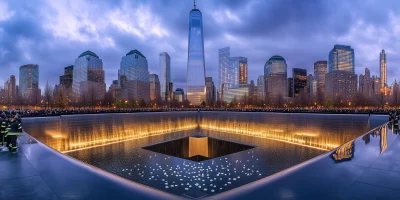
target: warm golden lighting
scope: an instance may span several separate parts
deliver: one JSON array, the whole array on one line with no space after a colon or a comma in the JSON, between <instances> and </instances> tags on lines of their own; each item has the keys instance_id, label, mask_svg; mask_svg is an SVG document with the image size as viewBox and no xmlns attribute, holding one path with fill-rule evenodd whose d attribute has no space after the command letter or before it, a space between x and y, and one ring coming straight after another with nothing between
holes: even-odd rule
<instances>
[{"instance_id":1,"label":"warm golden lighting","mask_svg":"<svg viewBox=\"0 0 400 200\"><path fill-rule=\"evenodd\" d=\"M292 132L291 129L295 131L295 127L290 127L285 130L281 129L277 129L271 125L267 124L259 123L230 120L223 121L219 120L213 120L203 119L200 124L200 128L209 130L218 131L250 136L270 139L284 142L308 147L323 150L330 150L340 145L342 140L342 136L337 135L323 134L303 132ZM347 139L350 140L351 138Z\"/></svg>"}]
</instances>

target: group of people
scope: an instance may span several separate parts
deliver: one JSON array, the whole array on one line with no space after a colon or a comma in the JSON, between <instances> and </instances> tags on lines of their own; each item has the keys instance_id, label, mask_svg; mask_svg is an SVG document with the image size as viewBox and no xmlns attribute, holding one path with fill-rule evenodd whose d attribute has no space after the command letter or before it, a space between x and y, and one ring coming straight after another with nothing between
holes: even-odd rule
<instances>
[{"instance_id":1,"label":"group of people","mask_svg":"<svg viewBox=\"0 0 400 200\"><path fill-rule=\"evenodd\" d=\"M22 124L20 115L17 113L10 113L6 114L4 112L0 114L0 147L6 147L1 149L4 151L17 152L17 140L18 136L22 131Z\"/></svg>"}]
</instances>

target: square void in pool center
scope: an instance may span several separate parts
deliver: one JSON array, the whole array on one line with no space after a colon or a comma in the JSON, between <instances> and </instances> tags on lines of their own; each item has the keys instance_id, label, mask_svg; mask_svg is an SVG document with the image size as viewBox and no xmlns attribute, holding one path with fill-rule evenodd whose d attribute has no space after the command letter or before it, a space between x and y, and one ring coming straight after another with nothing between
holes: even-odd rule
<instances>
[{"instance_id":1,"label":"square void in pool center","mask_svg":"<svg viewBox=\"0 0 400 200\"><path fill-rule=\"evenodd\" d=\"M155 152L164 154L189 160L199 162L223 156L254 148L256 146L252 146L233 142L214 138L210 137L200 136L191 136L164 142L147 146L141 148Z\"/></svg>"}]
</instances>

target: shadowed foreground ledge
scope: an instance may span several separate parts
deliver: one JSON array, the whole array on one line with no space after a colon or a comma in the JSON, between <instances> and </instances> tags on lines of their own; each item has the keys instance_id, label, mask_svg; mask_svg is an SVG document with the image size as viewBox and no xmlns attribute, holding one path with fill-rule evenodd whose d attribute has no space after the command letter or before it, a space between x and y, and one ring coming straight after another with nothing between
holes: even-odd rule
<instances>
[{"instance_id":1,"label":"shadowed foreground ledge","mask_svg":"<svg viewBox=\"0 0 400 200\"><path fill-rule=\"evenodd\" d=\"M0 199L56 199L180 199L180 197L170 194L130 181L124 179L105 171L76 160L58 152L50 148L24 133L20 137L19 153L15 154L11 154L8 152L0 152L0 180L4 183L0 188Z\"/></svg>"}]
</instances>

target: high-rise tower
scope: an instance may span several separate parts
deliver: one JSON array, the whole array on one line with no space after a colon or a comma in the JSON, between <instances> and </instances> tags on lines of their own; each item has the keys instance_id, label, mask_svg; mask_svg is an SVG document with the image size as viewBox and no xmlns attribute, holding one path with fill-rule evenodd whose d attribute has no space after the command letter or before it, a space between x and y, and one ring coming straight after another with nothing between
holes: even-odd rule
<instances>
[{"instance_id":1,"label":"high-rise tower","mask_svg":"<svg viewBox=\"0 0 400 200\"><path fill-rule=\"evenodd\" d=\"M206 88L205 85L205 72L204 49L203 28L202 17L202 13L196 8L196 4L194 2L194 9L191 10L189 16L189 28L188 51L187 76L187 99L194 105L200 105L205 99Z\"/></svg>"},{"instance_id":2,"label":"high-rise tower","mask_svg":"<svg viewBox=\"0 0 400 200\"><path fill-rule=\"evenodd\" d=\"M380 86L381 90L385 90L384 89L387 84L387 72L386 55L385 50L383 49L380 54L380 82L381 80Z\"/></svg>"},{"instance_id":3,"label":"high-rise tower","mask_svg":"<svg viewBox=\"0 0 400 200\"><path fill-rule=\"evenodd\" d=\"M163 52L159 54L159 60L160 74L159 78L160 82L160 88L161 96L162 100L168 101L168 99L172 100L169 95L172 89L174 88L169 88L169 83L171 82L170 65L170 57L167 52Z\"/></svg>"}]
</instances>

